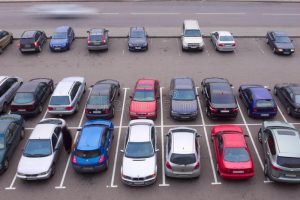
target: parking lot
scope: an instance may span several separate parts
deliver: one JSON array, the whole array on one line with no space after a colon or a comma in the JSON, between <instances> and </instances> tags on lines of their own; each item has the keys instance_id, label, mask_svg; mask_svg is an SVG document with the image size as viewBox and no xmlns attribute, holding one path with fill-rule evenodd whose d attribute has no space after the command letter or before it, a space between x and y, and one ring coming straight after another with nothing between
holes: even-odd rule
<instances>
[{"instance_id":1,"label":"parking lot","mask_svg":"<svg viewBox=\"0 0 300 200\"><path fill-rule=\"evenodd\" d=\"M15 178L17 166L26 140L37 122L45 117L54 117L47 113L46 106L39 116L27 119L26 124L26 138L21 142L10 163L8 170L0 177L0 189L2 198L15 199L53 199L57 198L96 199L108 197L112 199L132 199L136 198L151 199L159 197L159 199L215 199L219 198L226 199L252 199L293 198L300 195L300 186L274 183L265 178L263 174L263 156L261 146L257 139L257 134L263 120L252 119L247 116L245 108L240 99L237 98L241 110L235 120L209 120L204 113L203 98L201 91L200 84L203 79L209 77L225 77L233 84L236 94L240 84L255 83L269 86L271 90L276 83L287 82L299 82L299 54L296 49L300 44L300 39L294 39L296 50L295 54L291 56L274 55L262 38L236 38L237 48L234 53L221 53L214 50L208 38L205 39L206 47L203 52L182 52L179 38L150 38L148 51L134 53L127 51L126 38L110 39L109 51L99 53L89 53L86 48L86 40L76 39L69 52L55 53L50 52L47 43L41 53L22 55L16 47L17 42L7 48L0 57L1 63L1 75L21 76L25 81L32 78L45 77L53 78L55 83L68 76L85 76L88 86L101 79L110 78L120 81L121 87L121 94L116 105L116 115L112 121L115 125L114 138L110 153L109 170L99 174L79 174L75 172L69 162L70 158L63 150L56 167L56 173L51 179L39 182L26 182ZM130 97L135 83L138 78L154 78L159 80L161 88L160 107L158 117L155 121L158 141L158 179L154 185L142 188L131 188L122 184L120 174L122 155L120 151L123 147L126 128L130 120L128 110ZM252 179L245 181L228 181L221 178L216 173L214 153L210 139L211 126L219 124L235 124L240 125L248 136L247 140L255 165L255 175ZM165 136L169 129L178 126L187 126L197 129L200 136L202 173L199 178L190 180L181 180L165 178L163 168L164 162ZM182 122L171 119L169 115L169 84L172 78L186 76L193 78L198 88L199 97L200 113L197 120ZM89 94L88 90L81 101L79 112L72 116L64 117L75 138L78 134L77 127L81 127L86 120L84 113L84 106ZM279 107L279 112L273 120L278 120L291 122L300 130L300 120L289 117L280 102L275 98Z\"/></svg>"}]
</instances>

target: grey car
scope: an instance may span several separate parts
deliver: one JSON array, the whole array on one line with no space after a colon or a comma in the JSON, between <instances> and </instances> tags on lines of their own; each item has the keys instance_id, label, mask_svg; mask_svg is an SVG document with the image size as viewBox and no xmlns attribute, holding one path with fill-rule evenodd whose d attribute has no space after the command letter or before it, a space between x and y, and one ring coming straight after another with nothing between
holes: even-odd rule
<instances>
[{"instance_id":1,"label":"grey car","mask_svg":"<svg viewBox=\"0 0 300 200\"><path fill-rule=\"evenodd\" d=\"M286 122L276 121L264 121L261 128L259 131L258 136L259 140L262 144L264 155L264 174L272 180L277 182L296 183L300 183L300 140L299 133L292 124Z\"/></svg>"},{"instance_id":2,"label":"grey car","mask_svg":"<svg viewBox=\"0 0 300 200\"><path fill-rule=\"evenodd\" d=\"M143 51L148 50L148 42L147 37L148 37L144 27L131 27L130 30L128 37L128 47L129 51Z\"/></svg>"},{"instance_id":3,"label":"grey car","mask_svg":"<svg viewBox=\"0 0 300 200\"><path fill-rule=\"evenodd\" d=\"M22 79L18 77L0 76L0 112L6 113L8 111L9 105L13 99L15 94L17 90L22 84L23 83Z\"/></svg>"},{"instance_id":4,"label":"grey car","mask_svg":"<svg viewBox=\"0 0 300 200\"><path fill-rule=\"evenodd\" d=\"M108 50L108 44L109 40L108 35L108 30L107 30L103 28L95 28L87 31L88 35L87 43L87 47L89 51L104 50Z\"/></svg>"},{"instance_id":5,"label":"grey car","mask_svg":"<svg viewBox=\"0 0 300 200\"><path fill-rule=\"evenodd\" d=\"M198 140L199 135L195 129L184 127L180 127L176 128L170 129L167 135L166 154L166 161L165 168L166 176L170 177L179 178L194 178L200 176L200 146Z\"/></svg>"}]
</instances>

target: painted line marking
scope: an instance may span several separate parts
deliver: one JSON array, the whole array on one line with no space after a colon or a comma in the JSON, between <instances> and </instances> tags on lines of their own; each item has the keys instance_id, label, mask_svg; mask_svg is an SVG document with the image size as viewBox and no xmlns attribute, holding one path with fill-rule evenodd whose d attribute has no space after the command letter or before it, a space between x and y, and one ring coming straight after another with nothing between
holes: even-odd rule
<instances>
[{"instance_id":1,"label":"painted line marking","mask_svg":"<svg viewBox=\"0 0 300 200\"><path fill-rule=\"evenodd\" d=\"M128 14L133 15L179 15L182 13L154 13L148 12L150 13L144 13L132 12Z\"/></svg>"},{"instance_id":2,"label":"painted line marking","mask_svg":"<svg viewBox=\"0 0 300 200\"><path fill-rule=\"evenodd\" d=\"M176 39L176 40L178 47L178 55L181 56L181 48L179 47L181 47L179 43L179 40L181 39Z\"/></svg>"},{"instance_id":3,"label":"painted line marking","mask_svg":"<svg viewBox=\"0 0 300 200\"><path fill-rule=\"evenodd\" d=\"M265 54L264 50L263 50L257 40L258 39L253 38L253 39L257 45L259 49L262 54Z\"/></svg>"},{"instance_id":4,"label":"painted line marking","mask_svg":"<svg viewBox=\"0 0 300 200\"><path fill-rule=\"evenodd\" d=\"M246 13L241 12L239 13L194 13L197 15L246 15Z\"/></svg>"},{"instance_id":5,"label":"painted line marking","mask_svg":"<svg viewBox=\"0 0 300 200\"><path fill-rule=\"evenodd\" d=\"M277 104L277 108L281 116L285 122L288 122L284 115L283 114L283 113L280 108L278 103L276 101L275 99L276 104Z\"/></svg>"},{"instance_id":6,"label":"painted line marking","mask_svg":"<svg viewBox=\"0 0 300 200\"><path fill-rule=\"evenodd\" d=\"M263 16L300 16L300 13L262 13Z\"/></svg>"}]
</instances>

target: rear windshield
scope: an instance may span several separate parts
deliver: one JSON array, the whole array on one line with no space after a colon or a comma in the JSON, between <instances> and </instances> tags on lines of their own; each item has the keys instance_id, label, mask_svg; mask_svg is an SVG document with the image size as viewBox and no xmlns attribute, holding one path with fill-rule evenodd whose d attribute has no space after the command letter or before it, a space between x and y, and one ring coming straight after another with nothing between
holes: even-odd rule
<instances>
[{"instance_id":1,"label":"rear windshield","mask_svg":"<svg viewBox=\"0 0 300 200\"><path fill-rule=\"evenodd\" d=\"M201 37L201 33L200 30L186 30L184 34L185 37Z\"/></svg>"},{"instance_id":2,"label":"rear windshield","mask_svg":"<svg viewBox=\"0 0 300 200\"><path fill-rule=\"evenodd\" d=\"M70 104L69 97L67 96L52 96L49 104L52 105L68 105Z\"/></svg>"},{"instance_id":3,"label":"rear windshield","mask_svg":"<svg viewBox=\"0 0 300 200\"><path fill-rule=\"evenodd\" d=\"M21 38L20 41L21 44L29 44L34 43L34 38Z\"/></svg>"},{"instance_id":4,"label":"rear windshield","mask_svg":"<svg viewBox=\"0 0 300 200\"><path fill-rule=\"evenodd\" d=\"M277 164L284 167L291 168L300 168L300 158L298 158L284 157L278 156L277 159Z\"/></svg>"},{"instance_id":5,"label":"rear windshield","mask_svg":"<svg viewBox=\"0 0 300 200\"><path fill-rule=\"evenodd\" d=\"M225 148L224 151L224 160L230 162L246 162L250 160L250 158L248 152L245 148Z\"/></svg>"},{"instance_id":6,"label":"rear windshield","mask_svg":"<svg viewBox=\"0 0 300 200\"><path fill-rule=\"evenodd\" d=\"M102 37L102 35L90 35L89 38L91 41L101 41Z\"/></svg>"},{"instance_id":7,"label":"rear windshield","mask_svg":"<svg viewBox=\"0 0 300 200\"><path fill-rule=\"evenodd\" d=\"M231 36L220 36L220 41L233 41L233 37Z\"/></svg>"},{"instance_id":8,"label":"rear windshield","mask_svg":"<svg viewBox=\"0 0 300 200\"><path fill-rule=\"evenodd\" d=\"M30 103L34 101L34 97L32 93L17 93L14 99L14 102L20 104Z\"/></svg>"},{"instance_id":9,"label":"rear windshield","mask_svg":"<svg viewBox=\"0 0 300 200\"><path fill-rule=\"evenodd\" d=\"M256 107L260 108L273 107L275 106L273 100L258 100L256 103Z\"/></svg>"},{"instance_id":10,"label":"rear windshield","mask_svg":"<svg viewBox=\"0 0 300 200\"><path fill-rule=\"evenodd\" d=\"M187 165L192 164L196 162L196 158L195 154L174 154L174 152L171 156L170 161L175 164L180 165Z\"/></svg>"},{"instance_id":11,"label":"rear windshield","mask_svg":"<svg viewBox=\"0 0 300 200\"><path fill-rule=\"evenodd\" d=\"M109 103L109 99L108 96L90 96L89 100L88 101L88 105L106 105Z\"/></svg>"},{"instance_id":12,"label":"rear windshield","mask_svg":"<svg viewBox=\"0 0 300 200\"><path fill-rule=\"evenodd\" d=\"M55 32L52 37L54 39L67 39L67 32Z\"/></svg>"},{"instance_id":13,"label":"rear windshield","mask_svg":"<svg viewBox=\"0 0 300 200\"><path fill-rule=\"evenodd\" d=\"M101 154L99 150L100 149L95 149L97 150L87 150L89 151L81 150L76 150L75 152L76 156L83 158L92 158L100 156Z\"/></svg>"}]
</instances>

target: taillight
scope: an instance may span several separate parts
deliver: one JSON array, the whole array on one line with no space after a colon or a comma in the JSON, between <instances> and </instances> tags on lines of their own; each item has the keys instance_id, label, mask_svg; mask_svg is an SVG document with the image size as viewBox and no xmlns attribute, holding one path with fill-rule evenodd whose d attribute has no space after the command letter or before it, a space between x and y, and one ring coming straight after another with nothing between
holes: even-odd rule
<instances>
[{"instance_id":1,"label":"taillight","mask_svg":"<svg viewBox=\"0 0 300 200\"><path fill-rule=\"evenodd\" d=\"M71 106L67 106L65 109L69 111L73 109L73 107Z\"/></svg>"},{"instance_id":2,"label":"taillight","mask_svg":"<svg viewBox=\"0 0 300 200\"><path fill-rule=\"evenodd\" d=\"M277 112L277 107L274 107L273 110L275 112Z\"/></svg>"},{"instance_id":3,"label":"taillight","mask_svg":"<svg viewBox=\"0 0 300 200\"><path fill-rule=\"evenodd\" d=\"M272 169L277 171L281 171L281 169L273 165L272 164Z\"/></svg>"},{"instance_id":4,"label":"taillight","mask_svg":"<svg viewBox=\"0 0 300 200\"><path fill-rule=\"evenodd\" d=\"M105 156L103 155L101 155L99 161L98 162L101 166L103 164L105 160Z\"/></svg>"},{"instance_id":5,"label":"taillight","mask_svg":"<svg viewBox=\"0 0 300 200\"><path fill-rule=\"evenodd\" d=\"M168 169L172 169L171 165L170 165L169 161L166 162L166 166Z\"/></svg>"},{"instance_id":6,"label":"taillight","mask_svg":"<svg viewBox=\"0 0 300 200\"><path fill-rule=\"evenodd\" d=\"M74 154L72 158L72 163L76 164L77 162L76 156Z\"/></svg>"},{"instance_id":7,"label":"taillight","mask_svg":"<svg viewBox=\"0 0 300 200\"><path fill-rule=\"evenodd\" d=\"M49 106L48 107L49 112L50 111L54 110L54 108Z\"/></svg>"},{"instance_id":8,"label":"taillight","mask_svg":"<svg viewBox=\"0 0 300 200\"><path fill-rule=\"evenodd\" d=\"M17 110L17 107L12 105L11 104L10 109L12 112L13 112Z\"/></svg>"},{"instance_id":9,"label":"taillight","mask_svg":"<svg viewBox=\"0 0 300 200\"><path fill-rule=\"evenodd\" d=\"M211 112L215 113L218 112L218 109L216 109L210 106L209 108Z\"/></svg>"},{"instance_id":10,"label":"taillight","mask_svg":"<svg viewBox=\"0 0 300 200\"><path fill-rule=\"evenodd\" d=\"M221 43L217 45L220 47L224 47L224 44Z\"/></svg>"},{"instance_id":11,"label":"taillight","mask_svg":"<svg viewBox=\"0 0 300 200\"><path fill-rule=\"evenodd\" d=\"M28 106L25 106L24 109L29 110L34 110L34 106L32 105Z\"/></svg>"},{"instance_id":12,"label":"taillight","mask_svg":"<svg viewBox=\"0 0 300 200\"><path fill-rule=\"evenodd\" d=\"M233 170L229 169L224 170L228 173L232 173L232 171Z\"/></svg>"},{"instance_id":13,"label":"taillight","mask_svg":"<svg viewBox=\"0 0 300 200\"><path fill-rule=\"evenodd\" d=\"M36 48L39 44L39 42L34 42L34 46L36 46Z\"/></svg>"},{"instance_id":14,"label":"taillight","mask_svg":"<svg viewBox=\"0 0 300 200\"><path fill-rule=\"evenodd\" d=\"M199 169L200 167L200 162L197 162L194 168L195 169Z\"/></svg>"},{"instance_id":15,"label":"taillight","mask_svg":"<svg viewBox=\"0 0 300 200\"><path fill-rule=\"evenodd\" d=\"M246 173L250 173L253 172L253 169L246 169L245 171Z\"/></svg>"},{"instance_id":16,"label":"taillight","mask_svg":"<svg viewBox=\"0 0 300 200\"><path fill-rule=\"evenodd\" d=\"M87 109L85 109L85 113L88 114L92 113L91 112L91 110Z\"/></svg>"},{"instance_id":17,"label":"taillight","mask_svg":"<svg viewBox=\"0 0 300 200\"><path fill-rule=\"evenodd\" d=\"M91 44L91 37L89 35L88 40L88 44Z\"/></svg>"},{"instance_id":18,"label":"taillight","mask_svg":"<svg viewBox=\"0 0 300 200\"><path fill-rule=\"evenodd\" d=\"M233 42L232 47L235 47L236 45L236 43L234 43Z\"/></svg>"},{"instance_id":19,"label":"taillight","mask_svg":"<svg viewBox=\"0 0 300 200\"><path fill-rule=\"evenodd\" d=\"M257 108L253 108L253 112L257 112Z\"/></svg>"},{"instance_id":20,"label":"taillight","mask_svg":"<svg viewBox=\"0 0 300 200\"><path fill-rule=\"evenodd\" d=\"M232 112L238 112L238 108L234 108L233 110L232 108Z\"/></svg>"},{"instance_id":21,"label":"taillight","mask_svg":"<svg viewBox=\"0 0 300 200\"><path fill-rule=\"evenodd\" d=\"M105 43L106 43L106 40L104 36L102 38L102 42Z\"/></svg>"},{"instance_id":22,"label":"taillight","mask_svg":"<svg viewBox=\"0 0 300 200\"><path fill-rule=\"evenodd\" d=\"M106 114L109 114L110 113L110 109L105 109L102 111Z\"/></svg>"}]
</instances>

